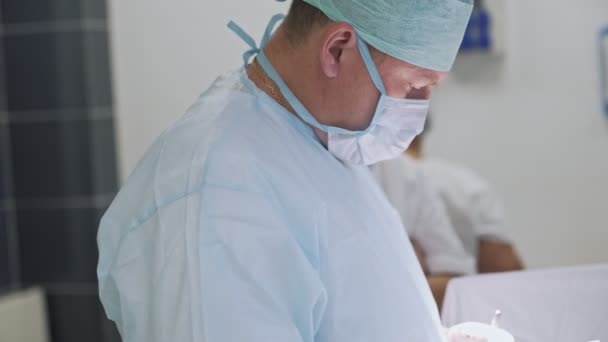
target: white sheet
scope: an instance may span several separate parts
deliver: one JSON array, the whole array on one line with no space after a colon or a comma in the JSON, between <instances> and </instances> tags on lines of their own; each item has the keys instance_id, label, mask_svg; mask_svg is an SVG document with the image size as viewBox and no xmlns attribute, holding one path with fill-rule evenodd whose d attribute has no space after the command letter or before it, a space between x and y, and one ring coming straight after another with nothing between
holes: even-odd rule
<instances>
[{"instance_id":1,"label":"white sheet","mask_svg":"<svg viewBox=\"0 0 608 342\"><path fill-rule=\"evenodd\" d=\"M585 342L593 340L608 341L608 264L602 265L576 267L464 277L452 280L449 284L443 307L442 317L444 325L448 326L467 321L489 322L496 309L502 310L501 327L513 334L517 342Z\"/></svg>"}]
</instances>

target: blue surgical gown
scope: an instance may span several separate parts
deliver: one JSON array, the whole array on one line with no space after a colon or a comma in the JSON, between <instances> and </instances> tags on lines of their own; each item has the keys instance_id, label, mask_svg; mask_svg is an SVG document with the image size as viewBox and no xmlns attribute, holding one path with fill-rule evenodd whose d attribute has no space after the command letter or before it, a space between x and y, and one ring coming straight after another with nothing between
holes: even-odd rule
<instances>
[{"instance_id":1,"label":"blue surgical gown","mask_svg":"<svg viewBox=\"0 0 608 342\"><path fill-rule=\"evenodd\" d=\"M197 101L187 113L157 139L134 170L102 219L98 235L99 255L98 275L101 299L109 318L115 321L125 342L245 342L358 342L429 342L442 341L439 317L428 286L396 213L390 206L366 168L341 163L327 151L310 128L255 87L242 70L222 75Z\"/></svg>"}]
</instances>

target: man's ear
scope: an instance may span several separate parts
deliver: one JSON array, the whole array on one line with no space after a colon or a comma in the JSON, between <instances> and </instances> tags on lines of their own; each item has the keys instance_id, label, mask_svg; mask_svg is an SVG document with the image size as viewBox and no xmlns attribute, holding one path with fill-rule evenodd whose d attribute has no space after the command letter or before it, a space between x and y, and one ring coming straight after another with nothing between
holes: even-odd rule
<instances>
[{"instance_id":1,"label":"man's ear","mask_svg":"<svg viewBox=\"0 0 608 342\"><path fill-rule=\"evenodd\" d=\"M333 78L337 77L340 63L342 58L343 50L348 49L355 48L357 43L357 36L354 29L350 24L344 23L334 23L336 24L329 25L322 37L322 46L320 58L320 63L323 73L329 78Z\"/></svg>"}]
</instances>

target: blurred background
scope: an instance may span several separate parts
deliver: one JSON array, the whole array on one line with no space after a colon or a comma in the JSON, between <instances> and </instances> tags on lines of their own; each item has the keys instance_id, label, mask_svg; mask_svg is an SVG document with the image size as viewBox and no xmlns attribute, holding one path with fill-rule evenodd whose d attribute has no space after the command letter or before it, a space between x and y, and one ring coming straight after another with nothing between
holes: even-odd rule
<instances>
[{"instance_id":1,"label":"blurred background","mask_svg":"<svg viewBox=\"0 0 608 342\"><path fill-rule=\"evenodd\" d=\"M232 18L259 39L271 14L286 12L289 2L226 0L219 2L196 0L159 1L155 0L0 0L0 341L9 341L6 327L30 323L38 316L36 326L53 341L120 341L112 323L106 320L98 299L95 270L97 259L96 234L98 221L118 189L152 141L196 99L217 75L240 66L245 45L225 25ZM565 0L496 0L485 3L492 19L491 46L475 45L464 47L449 78L433 96L433 129L428 139L428 153L464 163L488 179L503 200L512 237L529 269L608 262L608 111L608 91L602 87L602 65L608 65L608 58L602 57L602 29L608 26L608 2L604 0L569 1ZM20 292L34 286L42 291ZM30 307L16 311L19 302ZM3 310L3 300L13 308Z\"/></svg>"}]
</instances>

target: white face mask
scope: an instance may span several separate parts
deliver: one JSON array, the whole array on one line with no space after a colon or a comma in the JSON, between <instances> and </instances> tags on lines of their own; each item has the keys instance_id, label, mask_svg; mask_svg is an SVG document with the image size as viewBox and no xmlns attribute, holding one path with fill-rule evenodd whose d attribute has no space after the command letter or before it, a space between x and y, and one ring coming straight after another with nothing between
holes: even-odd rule
<instances>
[{"instance_id":1,"label":"white face mask","mask_svg":"<svg viewBox=\"0 0 608 342\"><path fill-rule=\"evenodd\" d=\"M429 107L429 100L416 100L396 98L387 95L382 81L366 45L361 38L357 37L358 46L371 77L381 94L370 126L365 131L352 131L319 123L300 102L283 81L262 52L258 56L258 61L267 74L277 85L285 98L304 121L328 134L328 150L337 158L347 163L365 165L370 165L380 161L395 158L405 151L416 136L422 132Z\"/></svg>"},{"instance_id":2,"label":"white face mask","mask_svg":"<svg viewBox=\"0 0 608 342\"><path fill-rule=\"evenodd\" d=\"M357 164L370 165L383 160L396 158L407 149L415 137L420 134L423 130L429 106L429 100L406 100L382 95L378 105L374 120L364 134L357 135L328 132L328 149L336 157L346 162Z\"/></svg>"}]
</instances>

